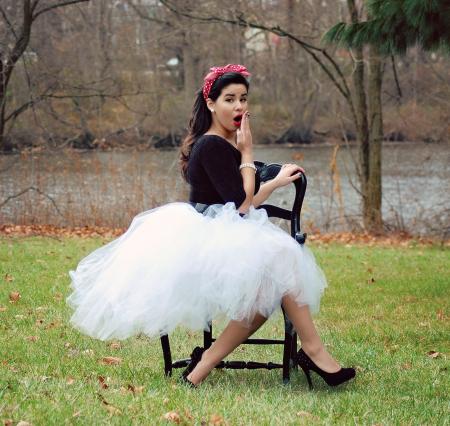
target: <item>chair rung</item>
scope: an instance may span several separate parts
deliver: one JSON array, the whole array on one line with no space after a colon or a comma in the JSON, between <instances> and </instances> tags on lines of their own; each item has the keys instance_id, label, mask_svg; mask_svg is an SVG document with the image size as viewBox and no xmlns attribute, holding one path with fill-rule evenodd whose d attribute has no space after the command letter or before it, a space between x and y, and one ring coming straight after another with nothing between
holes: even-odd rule
<instances>
[{"instance_id":1,"label":"chair rung","mask_svg":"<svg viewBox=\"0 0 450 426\"><path fill-rule=\"evenodd\" d=\"M248 339L241 344L263 344L261 345L277 344L284 345L284 340L264 339L259 339L253 338L255 339ZM213 342L217 339L212 339L212 343Z\"/></svg>"},{"instance_id":2,"label":"chair rung","mask_svg":"<svg viewBox=\"0 0 450 426\"><path fill-rule=\"evenodd\" d=\"M250 362L240 361L222 361L214 368L225 369L267 369L269 370L279 368L283 368L282 364L273 363L271 362L265 363L249 361Z\"/></svg>"}]
</instances>

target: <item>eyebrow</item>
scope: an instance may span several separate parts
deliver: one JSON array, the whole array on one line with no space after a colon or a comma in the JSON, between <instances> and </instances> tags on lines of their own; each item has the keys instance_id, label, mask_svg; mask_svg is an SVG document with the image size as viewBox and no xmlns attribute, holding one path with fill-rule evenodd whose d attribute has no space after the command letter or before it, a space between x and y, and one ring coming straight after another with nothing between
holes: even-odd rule
<instances>
[{"instance_id":1,"label":"eyebrow","mask_svg":"<svg viewBox=\"0 0 450 426\"><path fill-rule=\"evenodd\" d=\"M225 94L225 96L234 96L236 95L232 93L229 93ZM240 96L247 96L248 94L249 93L245 93Z\"/></svg>"}]
</instances>

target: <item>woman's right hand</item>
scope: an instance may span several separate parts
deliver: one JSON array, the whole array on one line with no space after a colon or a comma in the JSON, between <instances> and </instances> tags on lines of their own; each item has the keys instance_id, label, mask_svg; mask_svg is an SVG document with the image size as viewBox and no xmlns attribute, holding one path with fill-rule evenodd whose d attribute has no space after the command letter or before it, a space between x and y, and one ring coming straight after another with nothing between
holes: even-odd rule
<instances>
[{"instance_id":1,"label":"woman's right hand","mask_svg":"<svg viewBox=\"0 0 450 426\"><path fill-rule=\"evenodd\" d=\"M277 175L273 180L276 186L279 187L285 186L291 183L300 177L301 173L305 173L304 169L299 166L295 164L284 164Z\"/></svg>"},{"instance_id":2,"label":"woman's right hand","mask_svg":"<svg viewBox=\"0 0 450 426\"><path fill-rule=\"evenodd\" d=\"M249 113L247 110L242 117L240 128L237 129L237 149L242 153L252 152L252 136L249 123Z\"/></svg>"}]
</instances>

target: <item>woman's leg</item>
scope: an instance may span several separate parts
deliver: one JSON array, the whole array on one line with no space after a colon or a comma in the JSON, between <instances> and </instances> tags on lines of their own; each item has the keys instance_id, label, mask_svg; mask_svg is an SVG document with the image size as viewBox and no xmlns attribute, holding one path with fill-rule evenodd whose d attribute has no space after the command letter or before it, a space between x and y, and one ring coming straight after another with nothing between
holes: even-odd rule
<instances>
[{"instance_id":1,"label":"woman's leg","mask_svg":"<svg viewBox=\"0 0 450 426\"><path fill-rule=\"evenodd\" d=\"M310 358L315 362L317 366L327 372L332 373L340 370L340 366L326 350L317 332L308 305L300 306L293 300L291 296L284 296L282 299L282 305L287 315L291 321L300 338L303 349ZM219 337L207 351L203 355L201 360L188 377L189 380L196 385L206 378L210 371L223 359L251 335L266 321L265 317L257 315L252 323L250 327L244 323L235 321L230 322Z\"/></svg>"},{"instance_id":2,"label":"woman's leg","mask_svg":"<svg viewBox=\"0 0 450 426\"><path fill-rule=\"evenodd\" d=\"M287 315L291 321L300 339L302 347L306 353L316 364L320 368L330 373L336 372L340 369L340 365L335 361L325 348L318 334L312 319L309 306L298 306L291 296L286 295L282 299L282 305Z\"/></svg>"},{"instance_id":3,"label":"woman's leg","mask_svg":"<svg viewBox=\"0 0 450 426\"><path fill-rule=\"evenodd\" d=\"M246 322L234 321L230 321L230 322L209 349L204 352L201 360L187 378L194 384L197 385L208 375L210 371L237 347L257 330L266 320L266 318L257 313L253 321L250 325Z\"/></svg>"}]
</instances>

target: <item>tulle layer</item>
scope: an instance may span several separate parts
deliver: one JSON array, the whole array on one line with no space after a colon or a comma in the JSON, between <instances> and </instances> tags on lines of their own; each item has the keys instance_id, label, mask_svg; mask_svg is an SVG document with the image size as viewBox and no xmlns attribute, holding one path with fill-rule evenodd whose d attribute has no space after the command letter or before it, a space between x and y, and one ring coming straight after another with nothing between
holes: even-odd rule
<instances>
[{"instance_id":1,"label":"tulle layer","mask_svg":"<svg viewBox=\"0 0 450 426\"><path fill-rule=\"evenodd\" d=\"M141 332L151 337L167 334L180 325L195 330L207 329L209 321L221 316L237 320L251 320L257 312L267 317L279 306L283 295L290 294L301 305L309 305L312 312L318 312L321 296L327 284L324 276L307 247L302 247L285 232L269 221L265 211L252 208L245 217L240 216L233 203L211 206L202 214L186 203L171 203L142 213L135 217L127 231L119 238L93 252L81 261L75 271L70 271L73 292L67 300L75 310L70 322L85 334L104 340L114 338L123 339Z\"/></svg>"}]
</instances>

